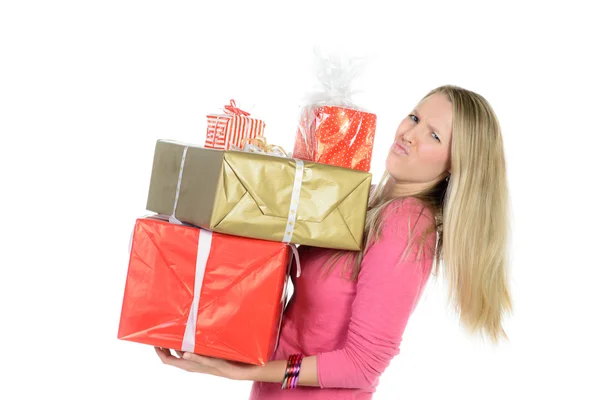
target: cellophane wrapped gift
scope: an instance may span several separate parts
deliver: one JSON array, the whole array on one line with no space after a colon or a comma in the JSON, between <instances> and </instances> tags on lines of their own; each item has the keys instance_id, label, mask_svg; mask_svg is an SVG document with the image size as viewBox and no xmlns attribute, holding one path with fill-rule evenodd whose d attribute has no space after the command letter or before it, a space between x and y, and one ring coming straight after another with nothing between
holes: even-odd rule
<instances>
[{"instance_id":1,"label":"cellophane wrapped gift","mask_svg":"<svg viewBox=\"0 0 600 400\"><path fill-rule=\"evenodd\" d=\"M276 346L285 296L285 292L290 262L290 247L286 244L219 234L189 226L171 223L153 218L140 218L136 222L131 245L131 252L118 334L119 339L263 366L272 355Z\"/></svg>"},{"instance_id":2,"label":"cellophane wrapped gift","mask_svg":"<svg viewBox=\"0 0 600 400\"><path fill-rule=\"evenodd\" d=\"M146 209L155 213L171 215L173 219L192 224L212 231L258 239L345 250L362 250L363 238L367 204L372 176L366 172L272 155L231 150L226 151L203 148L199 146L164 140L157 140Z\"/></svg>"},{"instance_id":3,"label":"cellophane wrapped gift","mask_svg":"<svg viewBox=\"0 0 600 400\"><path fill-rule=\"evenodd\" d=\"M251 139L264 135L265 123L261 120L250 117L250 113L237 107L235 101L231 100L230 104L225 106L223 114L211 114L207 115L207 133L205 143L206 148L222 149L227 150L234 146L240 146L245 139Z\"/></svg>"},{"instance_id":4,"label":"cellophane wrapped gift","mask_svg":"<svg viewBox=\"0 0 600 400\"><path fill-rule=\"evenodd\" d=\"M359 108L353 101L353 83L362 67L363 59L359 58L345 58L334 55L326 56L316 53L316 74L319 87L307 96L306 102L301 111L293 153L293 157L316 162L364 171L370 171L371 160L377 119L376 115Z\"/></svg>"}]
</instances>

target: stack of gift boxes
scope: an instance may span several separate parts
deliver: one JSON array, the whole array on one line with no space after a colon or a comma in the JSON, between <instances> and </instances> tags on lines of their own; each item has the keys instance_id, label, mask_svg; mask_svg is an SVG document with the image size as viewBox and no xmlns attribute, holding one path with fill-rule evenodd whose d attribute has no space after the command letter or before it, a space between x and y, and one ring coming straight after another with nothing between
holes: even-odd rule
<instances>
[{"instance_id":1,"label":"stack of gift boxes","mask_svg":"<svg viewBox=\"0 0 600 400\"><path fill-rule=\"evenodd\" d=\"M376 121L375 114L338 106L308 106L303 109L292 157L286 155L276 146L267 146L263 136L266 123L237 108L233 100L222 115L208 115L207 132L204 147L160 139L156 145L146 209L154 214L137 220L134 229L118 335L119 339L263 366L275 352L286 295L286 287L298 244L344 250L361 250L366 212L371 183L370 165Z\"/></svg>"}]
</instances>

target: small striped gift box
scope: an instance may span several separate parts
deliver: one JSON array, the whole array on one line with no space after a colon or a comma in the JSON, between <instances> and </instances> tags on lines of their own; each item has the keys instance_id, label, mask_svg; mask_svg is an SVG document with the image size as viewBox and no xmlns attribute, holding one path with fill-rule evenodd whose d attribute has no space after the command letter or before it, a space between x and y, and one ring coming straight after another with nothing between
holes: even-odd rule
<instances>
[{"instance_id":1,"label":"small striped gift box","mask_svg":"<svg viewBox=\"0 0 600 400\"><path fill-rule=\"evenodd\" d=\"M235 100L231 100L229 105L224 106L225 114L211 114L207 115L208 122L206 139L204 147L209 148L228 150L234 145L240 147L242 146L242 141L247 138L252 139L264 135L265 122L249 117L249 113L236 107Z\"/></svg>"}]
</instances>

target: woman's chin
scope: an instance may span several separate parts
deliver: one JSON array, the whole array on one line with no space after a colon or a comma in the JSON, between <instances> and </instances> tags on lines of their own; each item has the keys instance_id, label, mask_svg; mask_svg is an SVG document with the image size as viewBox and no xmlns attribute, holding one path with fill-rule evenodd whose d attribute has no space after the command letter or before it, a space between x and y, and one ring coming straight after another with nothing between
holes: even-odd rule
<instances>
[{"instance_id":1,"label":"woman's chin","mask_svg":"<svg viewBox=\"0 0 600 400\"><path fill-rule=\"evenodd\" d=\"M402 171L402 167L398 161L394 159L394 157L390 155L386 160L385 167L385 169L389 175L393 178L397 180L401 174L400 175L399 171Z\"/></svg>"}]
</instances>

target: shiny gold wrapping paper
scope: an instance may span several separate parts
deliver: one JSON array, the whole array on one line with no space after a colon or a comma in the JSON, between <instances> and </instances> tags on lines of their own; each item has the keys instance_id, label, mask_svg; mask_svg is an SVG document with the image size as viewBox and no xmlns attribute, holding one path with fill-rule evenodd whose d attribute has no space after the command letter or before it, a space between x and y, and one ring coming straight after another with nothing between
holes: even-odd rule
<instances>
[{"instance_id":1,"label":"shiny gold wrapping paper","mask_svg":"<svg viewBox=\"0 0 600 400\"><path fill-rule=\"evenodd\" d=\"M234 235L281 242L287 225L296 168L295 159L245 152L216 150L175 142L159 140L156 146L147 205L149 211L174 216L181 221L193 224L212 231ZM368 197L371 183L371 173L305 161L303 179L297 211L297 217L291 243L344 250L361 250ZM187 150L176 208L174 208L182 157L187 145Z\"/></svg>"}]
</instances>

